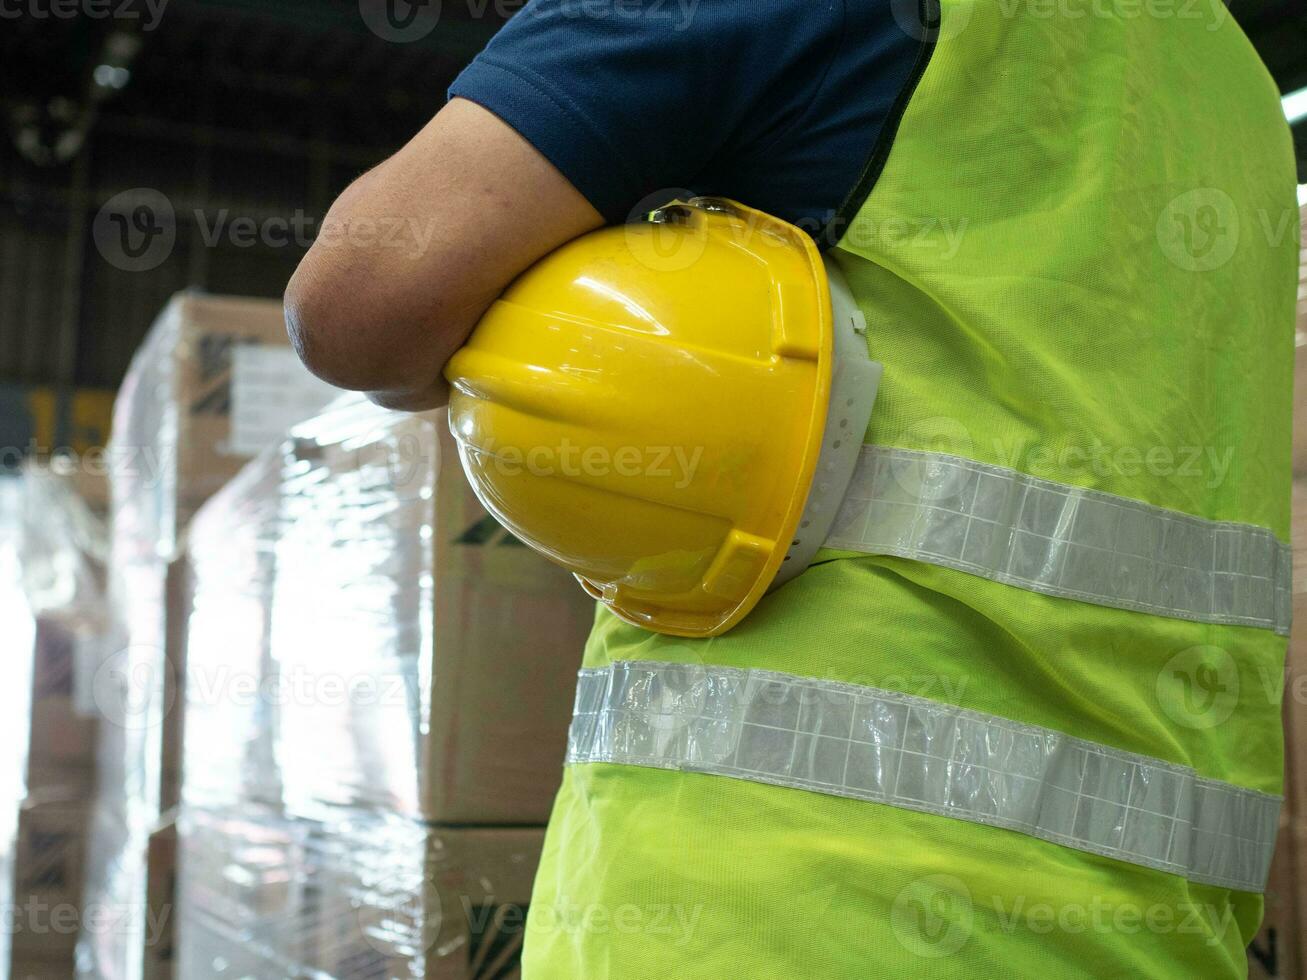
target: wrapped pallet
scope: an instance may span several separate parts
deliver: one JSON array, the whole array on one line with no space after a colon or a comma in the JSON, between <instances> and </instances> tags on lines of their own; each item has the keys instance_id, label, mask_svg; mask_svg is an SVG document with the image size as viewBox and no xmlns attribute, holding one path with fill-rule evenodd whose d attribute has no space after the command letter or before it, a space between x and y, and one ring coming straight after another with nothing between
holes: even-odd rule
<instances>
[{"instance_id":1,"label":"wrapped pallet","mask_svg":"<svg viewBox=\"0 0 1307 980\"><path fill-rule=\"evenodd\" d=\"M276 978L298 976L352 980L407 978L478 980L508 976L523 941L524 913L543 839L542 829L440 828L393 815L360 811L323 823L288 816L273 809L249 805L229 810L184 809L181 825L182 888L178 896L182 933L176 964L178 977Z\"/></svg>"},{"instance_id":2,"label":"wrapped pallet","mask_svg":"<svg viewBox=\"0 0 1307 980\"><path fill-rule=\"evenodd\" d=\"M189 548L195 586L187 647L186 710L188 765L183 798L200 806L247 798L314 819L333 806L378 810L436 823L540 825L546 821L560 778L573 692L573 679L594 607L567 575L499 529L466 486L444 420L398 415L348 397L294 430L279 452L262 455L210 503L192 525Z\"/></svg>"},{"instance_id":3,"label":"wrapped pallet","mask_svg":"<svg viewBox=\"0 0 1307 980\"><path fill-rule=\"evenodd\" d=\"M95 694L101 717L98 759L99 777L86 870L88 906L124 910L123 921L112 929L84 933L79 947L78 974L103 980L136 980L143 970L148 843L163 814L177 800L180 775L176 754L181 722L176 689L177 583L184 573L176 564L187 523L201 504L259 450L292 423L315 413L333 392L303 369L288 344L279 302L187 293L175 296L156 321L133 361L116 402L110 447L112 537L109 587L115 639L97 667Z\"/></svg>"},{"instance_id":4,"label":"wrapped pallet","mask_svg":"<svg viewBox=\"0 0 1307 980\"><path fill-rule=\"evenodd\" d=\"M95 786L95 746L100 723L93 693L95 668L108 635L105 571L108 532L96 508L82 496L87 484L71 475L29 464L22 479L21 531L17 548L22 588L32 619L30 698L23 704L26 723L24 791L18 813L12 886L11 975L72 975L74 946L79 930L88 925L81 903L89 818L88 805Z\"/></svg>"},{"instance_id":5,"label":"wrapped pallet","mask_svg":"<svg viewBox=\"0 0 1307 980\"><path fill-rule=\"evenodd\" d=\"M0 615L4 616L6 640L19 655L11 659L8 690L10 694L9 711L0 712L0 744L11 745L11 751L0 753L0 794L10 801L20 800L23 794L23 753L29 720L24 709L27 679L23 674L28 661L20 653L31 646L34 632L30 609L22 588L19 554L21 548L23 507L22 480L16 475L0 471ZM0 900L7 909L15 906L13 870L17 811L0 808ZM9 963L13 928L0 929L0 963Z\"/></svg>"},{"instance_id":6,"label":"wrapped pallet","mask_svg":"<svg viewBox=\"0 0 1307 980\"><path fill-rule=\"evenodd\" d=\"M74 479L39 466L27 466L23 481L23 520L19 555L24 593L35 619L26 782L29 792L86 802L93 791L99 718L93 690L96 670L110 636L106 586L106 568L109 544L107 526Z\"/></svg>"},{"instance_id":7,"label":"wrapped pallet","mask_svg":"<svg viewBox=\"0 0 1307 980\"><path fill-rule=\"evenodd\" d=\"M467 488L443 417L404 416L348 396L293 431L278 450L261 455L199 512L188 537L191 591L185 684L186 740L179 851L177 962L181 976L309 976L357 980L370 977L500 976L516 954L542 833L561 775L576 671L594 607L568 576L515 541L492 520ZM231 894L237 852L275 862L257 896Z\"/></svg>"}]
</instances>

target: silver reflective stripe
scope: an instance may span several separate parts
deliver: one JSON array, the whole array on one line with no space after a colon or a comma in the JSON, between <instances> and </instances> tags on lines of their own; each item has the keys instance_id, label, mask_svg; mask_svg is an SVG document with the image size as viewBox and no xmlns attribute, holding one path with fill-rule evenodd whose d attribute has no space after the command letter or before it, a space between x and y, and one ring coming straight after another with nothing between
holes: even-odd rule
<instances>
[{"instance_id":1,"label":"silver reflective stripe","mask_svg":"<svg viewBox=\"0 0 1307 980\"><path fill-rule=\"evenodd\" d=\"M1182 876L1190 880L1246 891L1263 890L1277 831L1280 798L1197 776L1193 770L1036 727L887 690L758 670L631 660L581 672L568 752L568 764L605 762L710 774L880 803L1013 830L1055 843Z\"/></svg>"},{"instance_id":2,"label":"silver reflective stripe","mask_svg":"<svg viewBox=\"0 0 1307 980\"><path fill-rule=\"evenodd\" d=\"M1211 521L1122 497L1036 478L1016 471L950 455L866 445L826 544L831 548L902 557L951 568L1047 595L1198 622L1259 627L1287 635L1291 617L1291 550L1269 530L1246 524Z\"/></svg>"}]
</instances>

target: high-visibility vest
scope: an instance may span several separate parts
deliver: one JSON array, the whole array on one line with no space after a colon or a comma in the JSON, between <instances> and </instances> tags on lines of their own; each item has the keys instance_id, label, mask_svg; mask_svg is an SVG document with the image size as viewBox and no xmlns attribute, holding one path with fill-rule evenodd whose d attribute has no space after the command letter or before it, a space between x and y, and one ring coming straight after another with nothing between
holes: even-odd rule
<instances>
[{"instance_id":1,"label":"high-visibility vest","mask_svg":"<svg viewBox=\"0 0 1307 980\"><path fill-rule=\"evenodd\" d=\"M1258 926L1282 790L1281 692L1289 614L1289 444L1297 215L1291 145L1274 86L1225 7L1214 4L947 0L925 16L918 76L837 223L835 254L867 319L870 352L886 369L853 487L828 550L724 637L690 641L643 632L601 611L584 657L569 755L527 926L526 980L932 976L1244 976L1246 946Z\"/></svg>"}]
</instances>

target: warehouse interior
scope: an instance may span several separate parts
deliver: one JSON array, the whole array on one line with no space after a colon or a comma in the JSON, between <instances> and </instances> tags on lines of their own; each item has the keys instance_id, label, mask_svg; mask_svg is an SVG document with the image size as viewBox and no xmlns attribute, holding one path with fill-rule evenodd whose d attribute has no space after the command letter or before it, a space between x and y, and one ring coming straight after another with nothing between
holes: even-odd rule
<instances>
[{"instance_id":1,"label":"warehouse interior","mask_svg":"<svg viewBox=\"0 0 1307 980\"><path fill-rule=\"evenodd\" d=\"M0 0L0 599L7 675L0 688L0 970L15 980L252 978L505 980L520 977L526 913L566 747L576 672L594 616L594 601L496 522L466 484L448 428L341 393L303 370L286 336L281 295L341 190L404 145L444 103L450 82L524 4L443 0L432 30L398 44L375 26L390 0ZM1293 628L1285 683L1286 799L1261 928L1248 950L1249 977L1307 978L1307 768L1307 706L1300 677L1307 668L1307 621ZM1229 8L1280 89L1297 153L1299 202L1307 206L1307 8L1296 0L1240 0ZM1307 479L1307 390L1295 390L1294 479ZM1307 492L1295 482L1293 564L1307 562ZM1307 258L1298 303L1296 378L1307 385Z\"/></svg>"}]
</instances>

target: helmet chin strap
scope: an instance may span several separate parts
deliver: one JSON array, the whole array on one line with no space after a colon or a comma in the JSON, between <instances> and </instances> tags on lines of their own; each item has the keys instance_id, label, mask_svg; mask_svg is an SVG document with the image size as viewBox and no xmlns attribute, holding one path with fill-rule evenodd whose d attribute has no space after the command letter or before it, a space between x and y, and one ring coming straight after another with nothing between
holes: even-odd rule
<instances>
[{"instance_id":1,"label":"helmet chin strap","mask_svg":"<svg viewBox=\"0 0 1307 980\"><path fill-rule=\"evenodd\" d=\"M831 391L819 460L798 529L770 589L774 589L795 577L808 566L828 536L854 471L869 421L883 371L882 363L871 361L868 353L865 318L855 302L840 268L829 256L823 256L830 289L834 334L834 365Z\"/></svg>"}]
</instances>

